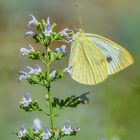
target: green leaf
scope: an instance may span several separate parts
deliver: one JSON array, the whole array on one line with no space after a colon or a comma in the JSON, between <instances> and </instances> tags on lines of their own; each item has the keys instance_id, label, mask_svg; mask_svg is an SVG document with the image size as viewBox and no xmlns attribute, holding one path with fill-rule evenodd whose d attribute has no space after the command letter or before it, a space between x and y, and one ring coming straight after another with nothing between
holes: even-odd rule
<instances>
[{"instance_id":1,"label":"green leaf","mask_svg":"<svg viewBox=\"0 0 140 140\"><path fill-rule=\"evenodd\" d=\"M52 104L54 108L55 107L58 108L59 107L61 109L65 107L70 107L74 108L78 106L80 104L84 104L89 103L89 97L88 99L87 94L89 94L89 92L87 92L79 96L78 97L74 95L66 98L65 100L54 97L53 100Z\"/></svg>"}]
</instances>

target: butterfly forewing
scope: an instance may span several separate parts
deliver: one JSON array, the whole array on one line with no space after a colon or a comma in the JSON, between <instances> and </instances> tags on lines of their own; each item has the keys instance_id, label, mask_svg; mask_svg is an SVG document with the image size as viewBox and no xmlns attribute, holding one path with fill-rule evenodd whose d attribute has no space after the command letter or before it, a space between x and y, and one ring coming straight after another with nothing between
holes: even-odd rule
<instances>
[{"instance_id":1,"label":"butterfly forewing","mask_svg":"<svg viewBox=\"0 0 140 140\"><path fill-rule=\"evenodd\" d=\"M132 64L133 63L133 59L129 52L125 49L119 45L110 40L98 35L94 34L90 34L86 33L85 35L91 40L92 40L95 45L96 43L96 47L99 48L104 55L106 59L106 60L108 63L108 74L110 75L115 73L119 71Z\"/></svg>"},{"instance_id":2,"label":"butterfly forewing","mask_svg":"<svg viewBox=\"0 0 140 140\"><path fill-rule=\"evenodd\" d=\"M85 36L84 33L79 32L74 36L73 40L74 40L71 45L71 50L69 62L69 66L72 66L72 72L73 70L72 78L77 81L81 83L90 85L99 83L100 82L107 78L108 74L108 71L107 62L103 54L90 39Z\"/></svg>"}]
</instances>

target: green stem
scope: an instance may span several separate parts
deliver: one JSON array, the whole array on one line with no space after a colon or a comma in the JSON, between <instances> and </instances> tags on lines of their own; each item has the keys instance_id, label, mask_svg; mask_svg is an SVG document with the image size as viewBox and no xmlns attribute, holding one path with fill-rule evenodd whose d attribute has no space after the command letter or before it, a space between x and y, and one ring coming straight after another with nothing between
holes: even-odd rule
<instances>
[{"instance_id":1,"label":"green stem","mask_svg":"<svg viewBox=\"0 0 140 140\"><path fill-rule=\"evenodd\" d=\"M54 117L52 103L52 96L50 91L51 89L51 87L49 79L49 73L50 71L49 64L47 61L46 70L46 74L48 83L47 87L48 93L49 107L50 115L50 123L52 131L53 133L54 131ZM47 56L47 60L49 56L48 57L48 52L46 54Z\"/></svg>"},{"instance_id":2,"label":"green stem","mask_svg":"<svg viewBox=\"0 0 140 140\"><path fill-rule=\"evenodd\" d=\"M50 116L50 121L52 132L54 131L54 118L52 117L54 117L52 105L52 97L50 91L50 87L48 87L48 95L49 99L47 100L49 100L49 104Z\"/></svg>"}]
</instances>

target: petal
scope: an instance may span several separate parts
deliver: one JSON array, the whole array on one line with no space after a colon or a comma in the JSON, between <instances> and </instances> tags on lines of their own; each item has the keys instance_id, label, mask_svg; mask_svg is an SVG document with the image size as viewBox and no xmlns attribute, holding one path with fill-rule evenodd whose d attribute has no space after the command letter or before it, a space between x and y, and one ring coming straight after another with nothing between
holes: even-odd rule
<instances>
[{"instance_id":1,"label":"petal","mask_svg":"<svg viewBox=\"0 0 140 140\"><path fill-rule=\"evenodd\" d=\"M20 52L21 52L23 56L28 54L29 52L29 50L25 48L20 48Z\"/></svg>"},{"instance_id":2,"label":"petal","mask_svg":"<svg viewBox=\"0 0 140 140\"><path fill-rule=\"evenodd\" d=\"M28 27L32 24L37 25L38 23L37 19L31 14L30 17L31 15L32 20L29 21L28 26Z\"/></svg>"},{"instance_id":3,"label":"petal","mask_svg":"<svg viewBox=\"0 0 140 140\"><path fill-rule=\"evenodd\" d=\"M35 69L35 74L37 74L41 72L42 72L42 71L39 65L35 64L34 71Z\"/></svg>"},{"instance_id":4,"label":"petal","mask_svg":"<svg viewBox=\"0 0 140 140\"><path fill-rule=\"evenodd\" d=\"M32 36L35 34L33 31L27 31L25 35L25 37L29 35Z\"/></svg>"},{"instance_id":5,"label":"petal","mask_svg":"<svg viewBox=\"0 0 140 140\"><path fill-rule=\"evenodd\" d=\"M55 78L56 70L52 70L49 75L51 79Z\"/></svg>"}]
</instances>

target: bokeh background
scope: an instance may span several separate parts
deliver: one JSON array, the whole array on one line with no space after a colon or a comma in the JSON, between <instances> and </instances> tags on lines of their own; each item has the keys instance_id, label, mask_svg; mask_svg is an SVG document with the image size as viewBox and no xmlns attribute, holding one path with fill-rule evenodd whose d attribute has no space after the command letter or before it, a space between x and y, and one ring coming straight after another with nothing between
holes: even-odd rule
<instances>
[{"instance_id":1,"label":"bokeh background","mask_svg":"<svg viewBox=\"0 0 140 140\"><path fill-rule=\"evenodd\" d=\"M140 0L80 0L77 2L74 0L12 0L0 0L0 140L6 140L8 139L13 140L17 139L16 136L10 133L17 131L20 125L23 124L27 127L31 127L34 118L40 118L44 127L48 122L48 118L40 113L26 113L19 109L19 102L24 92L29 92L34 99L38 99L42 107L44 107L44 97L46 91L38 86L31 86L26 81L22 81L19 85L17 81L18 77L18 71L26 69L26 65L30 65L33 66L34 62L28 60L27 58L20 55L19 50L21 47L25 47L30 42L35 48L39 47L29 38L25 38L24 36L27 30L27 24L30 19L29 15L31 14L35 15L38 19L45 18L50 16L52 21L56 22L58 25L56 30L60 31L62 29L68 26L80 27L78 19L77 11L74 5L77 3L82 17L83 25L85 31L102 35L117 42L122 45L130 51L134 58L135 62L133 65L121 72L109 77L106 81L96 86L87 86L77 83L70 78L70 76L65 76L65 78L54 83L52 91L55 96L63 98L69 95L75 94L79 95L87 91L90 91L90 103L85 106L81 106L77 109L71 109L63 110L56 119L56 124L58 127L62 127L65 120L70 120L73 125L80 125L81 129L80 133L75 137L71 138L67 137L64 139L83 140L87 139L90 140L140 140L140 77L139 73L140 69L140 22ZM55 64L53 67L57 67L61 68L67 66L68 62L68 58ZM56 44L57 46L61 44Z\"/></svg>"}]
</instances>

